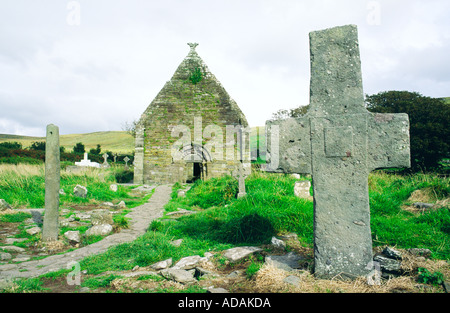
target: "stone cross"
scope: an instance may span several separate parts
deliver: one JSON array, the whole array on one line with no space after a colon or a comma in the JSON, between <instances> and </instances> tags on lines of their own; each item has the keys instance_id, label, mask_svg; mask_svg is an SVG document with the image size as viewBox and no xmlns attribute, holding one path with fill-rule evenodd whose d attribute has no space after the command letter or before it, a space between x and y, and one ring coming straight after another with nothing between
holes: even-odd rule
<instances>
[{"instance_id":1,"label":"stone cross","mask_svg":"<svg viewBox=\"0 0 450 313\"><path fill-rule=\"evenodd\" d=\"M372 269L372 242L370 226L370 213L368 191L368 176L371 170L381 168L410 166L409 123L407 114L375 114L367 111L364 104L359 46L356 26L348 25L310 33L311 72L310 91L310 108L305 116L278 121L268 121L266 125L268 153L270 157L270 171L292 173L312 174L314 197L314 264L316 276L327 278L342 274L351 278L367 275ZM278 138L270 138L275 129L279 134Z\"/></svg>"},{"instance_id":2,"label":"stone cross","mask_svg":"<svg viewBox=\"0 0 450 313\"><path fill-rule=\"evenodd\" d=\"M239 191L237 197L238 198L240 198L246 196L245 184L245 180L248 175L245 173L242 162L241 164L240 162L238 170L233 173L233 176L238 179L239 187Z\"/></svg>"},{"instance_id":3,"label":"stone cross","mask_svg":"<svg viewBox=\"0 0 450 313\"><path fill-rule=\"evenodd\" d=\"M129 160L130 162L130 160L127 156L123 159L126 163L125 168L128 169L128 164L127 164Z\"/></svg>"},{"instance_id":4,"label":"stone cross","mask_svg":"<svg viewBox=\"0 0 450 313\"><path fill-rule=\"evenodd\" d=\"M246 196L245 184L245 180L248 175L247 174L244 170L243 163L243 157L244 153L243 148L244 150L243 137L243 130L241 125L239 128L238 135L238 139L240 151L240 161L238 170L233 173L235 178L237 178L239 183L239 191L237 197L238 198L240 198Z\"/></svg>"},{"instance_id":5,"label":"stone cross","mask_svg":"<svg viewBox=\"0 0 450 313\"><path fill-rule=\"evenodd\" d=\"M47 125L46 136L45 167L45 211L43 225L42 237L43 241L49 242L58 240L59 227L58 226L59 204L60 176L60 156L59 133L59 128L53 124Z\"/></svg>"},{"instance_id":6,"label":"stone cross","mask_svg":"<svg viewBox=\"0 0 450 313\"><path fill-rule=\"evenodd\" d=\"M195 50L195 49L198 45L198 43L188 43L188 44L190 48L190 52L196 51Z\"/></svg>"},{"instance_id":7,"label":"stone cross","mask_svg":"<svg viewBox=\"0 0 450 313\"><path fill-rule=\"evenodd\" d=\"M107 161L108 157L109 157L107 153L105 153L101 156L104 158L104 163L101 165L104 167L109 167L109 165Z\"/></svg>"}]
</instances>

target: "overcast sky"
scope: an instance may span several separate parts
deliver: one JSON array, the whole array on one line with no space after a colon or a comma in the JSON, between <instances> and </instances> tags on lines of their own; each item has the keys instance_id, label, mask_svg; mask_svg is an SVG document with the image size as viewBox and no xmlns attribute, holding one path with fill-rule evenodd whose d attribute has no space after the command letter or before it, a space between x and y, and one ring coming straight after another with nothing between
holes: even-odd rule
<instances>
[{"instance_id":1,"label":"overcast sky","mask_svg":"<svg viewBox=\"0 0 450 313\"><path fill-rule=\"evenodd\" d=\"M188 42L198 42L197 52L245 114L251 126L262 126L277 110L297 107L309 103L309 31L354 23L358 26L362 65L364 93L371 94L391 90L415 91L430 97L450 97L450 0L382 0L378 1L358 0L258 0L81 0L75 1L53 0L0 0L0 133L39 136L44 136L46 125L52 123L59 126L61 134L83 133L100 131L121 130L124 123L137 120L189 52Z\"/></svg>"}]
</instances>

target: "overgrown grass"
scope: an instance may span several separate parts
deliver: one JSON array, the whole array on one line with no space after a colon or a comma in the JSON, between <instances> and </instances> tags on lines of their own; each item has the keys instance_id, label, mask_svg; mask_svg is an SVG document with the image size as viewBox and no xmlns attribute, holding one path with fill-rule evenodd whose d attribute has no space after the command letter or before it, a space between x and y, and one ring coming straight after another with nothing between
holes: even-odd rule
<instances>
[{"instance_id":1,"label":"overgrown grass","mask_svg":"<svg viewBox=\"0 0 450 313\"><path fill-rule=\"evenodd\" d=\"M170 233L179 236L183 236L204 240L213 240L219 242L233 244L247 244L266 243L270 241L271 237L280 232L297 232L305 243L312 243L312 230L313 206L311 202L295 197L293 193L295 179L288 175L254 173L246 179L246 185L247 197L236 199L238 185L236 180L230 176L196 183L187 193L185 198L174 198L166 207L166 211L172 211L176 208L192 207L203 210L201 212L182 219L182 223L170 224ZM154 226L155 230L164 231L160 227Z\"/></svg>"},{"instance_id":2,"label":"overgrown grass","mask_svg":"<svg viewBox=\"0 0 450 313\"><path fill-rule=\"evenodd\" d=\"M422 191L427 195L425 200L432 202L450 197L450 184L449 179L431 175L419 174L411 176L399 176L380 173L373 174L369 177L372 234L375 245L394 245L400 248L428 248L433 251L433 256L440 259L450 259L450 214L448 205L441 208L421 213L413 213L403 208L411 203L408 199L416 189Z\"/></svg>"},{"instance_id":3,"label":"overgrown grass","mask_svg":"<svg viewBox=\"0 0 450 313\"><path fill-rule=\"evenodd\" d=\"M226 245L215 242L199 240L186 237L183 242L179 247L174 247L170 242L174 239L179 239L171 235L160 232L151 231L132 242L120 244L109 249L105 253L89 257L80 262L82 268L88 269L88 274L99 274L108 270L130 270L137 265L143 267L165 259L172 258L174 262L185 256L198 254L202 256L212 248L222 250L232 246Z\"/></svg>"},{"instance_id":4,"label":"overgrown grass","mask_svg":"<svg viewBox=\"0 0 450 313\"><path fill-rule=\"evenodd\" d=\"M61 188L66 194L60 196L60 205L91 203L118 200L131 198L129 192L131 187L119 186L117 193L108 188L112 183L116 183L114 167L107 171L93 168L79 173L73 173L62 171L60 183ZM27 165L23 164L15 165L10 165L0 164L0 199L5 199L12 207L17 208L23 207L28 208L43 208L45 204L45 172L44 165ZM86 187L88 191L87 198L74 197L73 190L76 185L82 185ZM142 202L136 196L137 206Z\"/></svg>"}]
</instances>

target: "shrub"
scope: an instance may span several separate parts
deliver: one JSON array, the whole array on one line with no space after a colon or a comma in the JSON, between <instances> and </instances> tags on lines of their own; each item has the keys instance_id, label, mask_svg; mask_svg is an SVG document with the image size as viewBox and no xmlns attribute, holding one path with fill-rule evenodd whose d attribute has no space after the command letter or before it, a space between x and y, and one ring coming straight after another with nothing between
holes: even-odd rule
<instances>
[{"instance_id":1,"label":"shrub","mask_svg":"<svg viewBox=\"0 0 450 313\"><path fill-rule=\"evenodd\" d=\"M17 142L3 142L1 143L0 144L0 149L22 149L22 144L21 144Z\"/></svg>"},{"instance_id":2,"label":"shrub","mask_svg":"<svg viewBox=\"0 0 450 313\"><path fill-rule=\"evenodd\" d=\"M132 181L134 177L134 173L132 171L128 170L122 170L115 173L115 178L117 183L128 183Z\"/></svg>"},{"instance_id":3,"label":"shrub","mask_svg":"<svg viewBox=\"0 0 450 313\"><path fill-rule=\"evenodd\" d=\"M442 273L440 272L436 272L432 273L428 270L425 268L418 268L418 274L419 272L418 278L418 282L425 284L438 285L442 284L444 282L444 278Z\"/></svg>"}]
</instances>

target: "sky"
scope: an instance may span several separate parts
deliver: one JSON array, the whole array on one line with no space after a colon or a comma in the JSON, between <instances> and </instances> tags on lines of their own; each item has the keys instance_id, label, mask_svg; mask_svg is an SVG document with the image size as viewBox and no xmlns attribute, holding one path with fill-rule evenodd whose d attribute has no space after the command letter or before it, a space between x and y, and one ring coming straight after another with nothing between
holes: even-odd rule
<instances>
[{"instance_id":1,"label":"sky","mask_svg":"<svg viewBox=\"0 0 450 313\"><path fill-rule=\"evenodd\" d=\"M80 0L76 1L54 0L0 0L0 133L33 136L45 136L46 124L58 125L61 134L75 134L102 131L123 130L124 125L138 119L189 52L188 42L199 42L196 51L242 110L251 126L262 126L277 110L294 108L309 104L310 59L309 54L309 32L354 23L358 28L364 93L369 95L391 90L413 91L429 97L450 97L450 1L446 0L231 0Z\"/></svg>"}]
</instances>

